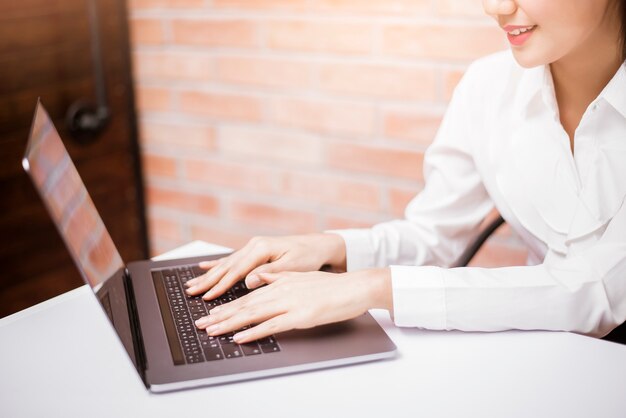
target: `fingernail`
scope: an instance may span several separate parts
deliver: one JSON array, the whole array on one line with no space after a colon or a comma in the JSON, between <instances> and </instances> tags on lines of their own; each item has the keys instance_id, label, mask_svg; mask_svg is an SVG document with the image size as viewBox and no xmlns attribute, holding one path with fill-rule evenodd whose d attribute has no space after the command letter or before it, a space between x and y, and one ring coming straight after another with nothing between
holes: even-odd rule
<instances>
[{"instance_id":1,"label":"fingernail","mask_svg":"<svg viewBox=\"0 0 626 418\"><path fill-rule=\"evenodd\" d=\"M187 289L185 289L185 292L189 294L190 294L196 290L196 288L195 287L191 287Z\"/></svg>"},{"instance_id":2,"label":"fingernail","mask_svg":"<svg viewBox=\"0 0 626 418\"><path fill-rule=\"evenodd\" d=\"M207 317L203 317L194 322L197 327L205 325L209 323L209 318Z\"/></svg>"},{"instance_id":3,"label":"fingernail","mask_svg":"<svg viewBox=\"0 0 626 418\"><path fill-rule=\"evenodd\" d=\"M220 330L220 325L218 324L216 324L211 326L206 329L207 334L211 335L215 333Z\"/></svg>"},{"instance_id":4,"label":"fingernail","mask_svg":"<svg viewBox=\"0 0 626 418\"><path fill-rule=\"evenodd\" d=\"M213 299L213 294L210 292L208 292L204 294L202 298L205 300L208 300Z\"/></svg>"},{"instance_id":5,"label":"fingernail","mask_svg":"<svg viewBox=\"0 0 626 418\"><path fill-rule=\"evenodd\" d=\"M248 288L256 287L261 284L261 281L258 275L256 274L252 274L254 275L249 275L246 279L246 284Z\"/></svg>"},{"instance_id":6,"label":"fingernail","mask_svg":"<svg viewBox=\"0 0 626 418\"><path fill-rule=\"evenodd\" d=\"M184 286L188 288L194 285L196 281L197 280L194 279L190 280L184 283Z\"/></svg>"},{"instance_id":7,"label":"fingernail","mask_svg":"<svg viewBox=\"0 0 626 418\"><path fill-rule=\"evenodd\" d=\"M238 342L245 339L249 336L249 332L245 331L241 331L243 332L238 333L233 336L234 341L237 342Z\"/></svg>"},{"instance_id":8,"label":"fingernail","mask_svg":"<svg viewBox=\"0 0 626 418\"><path fill-rule=\"evenodd\" d=\"M216 307L212 309L209 312L209 314L214 314L218 313L221 309L220 307Z\"/></svg>"}]
</instances>

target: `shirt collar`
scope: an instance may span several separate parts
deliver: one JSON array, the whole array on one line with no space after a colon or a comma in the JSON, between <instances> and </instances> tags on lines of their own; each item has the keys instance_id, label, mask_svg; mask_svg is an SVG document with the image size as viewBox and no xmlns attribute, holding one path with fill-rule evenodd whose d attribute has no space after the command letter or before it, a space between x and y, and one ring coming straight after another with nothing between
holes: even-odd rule
<instances>
[{"instance_id":1,"label":"shirt collar","mask_svg":"<svg viewBox=\"0 0 626 418\"><path fill-rule=\"evenodd\" d=\"M514 103L516 109L516 113L523 117L527 116L535 103L538 97L542 98L544 102L550 106L552 103L556 104L553 81L548 65L539 66L522 70L522 74L519 80L517 92Z\"/></svg>"},{"instance_id":2,"label":"shirt collar","mask_svg":"<svg viewBox=\"0 0 626 418\"><path fill-rule=\"evenodd\" d=\"M626 60L619 68L617 72L600 94L598 98L603 98L625 118L626 118Z\"/></svg>"},{"instance_id":3,"label":"shirt collar","mask_svg":"<svg viewBox=\"0 0 626 418\"><path fill-rule=\"evenodd\" d=\"M519 81L515 104L518 113L522 116L527 116L538 95L542 98L544 103L558 115L558 107L556 101L553 79L548 65L543 65L524 70ZM598 97L598 99L602 98L618 111L622 116L626 118L626 79L626 60L620 67L617 72Z\"/></svg>"}]
</instances>

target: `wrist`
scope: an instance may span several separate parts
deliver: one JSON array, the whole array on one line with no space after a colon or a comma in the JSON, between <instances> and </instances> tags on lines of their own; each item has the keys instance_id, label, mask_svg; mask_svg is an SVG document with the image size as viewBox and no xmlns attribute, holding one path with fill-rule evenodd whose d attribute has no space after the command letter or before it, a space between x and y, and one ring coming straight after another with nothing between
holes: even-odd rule
<instances>
[{"instance_id":1,"label":"wrist","mask_svg":"<svg viewBox=\"0 0 626 418\"><path fill-rule=\"evenodd\" d=\"M356 281L359 288L363 290L362 298L365 306L365 310L374 309L385 309L393 312L392 282L391 277L391 270L388 268L378 268L376 269L369 269L347 274L353 276Z\"/></svg>"},{"instance_id":2,"label":"wrist","mask_svg":"<svg viewBox=\"0 0 626 418\"><path fill-rule=\"evenodd\" d=\"M325 250L325 260L324 264L330 265L333 272L340 273L347 271L346 252L346 247L344 239L340 235L332 233L323 233L321 234L323 242L322 245Z\"/></svg>"}]
</instances>

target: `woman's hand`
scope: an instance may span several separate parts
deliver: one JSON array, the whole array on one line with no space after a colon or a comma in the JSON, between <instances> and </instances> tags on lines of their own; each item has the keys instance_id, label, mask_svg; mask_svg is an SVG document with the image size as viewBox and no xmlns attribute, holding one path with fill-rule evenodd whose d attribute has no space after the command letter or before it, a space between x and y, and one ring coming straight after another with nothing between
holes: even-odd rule
<instances>
[{"instance_id":1,"label":"woman's hand","mask_svg":"<svg viewBox=\"0 0 626 418\"><path fill-rule=\"evenodd\" d=\"M205 274L187 282L187 294L196 295L206 292L202 297L206 300L213 299L223 294L238 281L246 277L246 287L253 289L261 285L262 281L259 277L259 273L270 273L286 271L315 271L326 265L330 265L336 271L345 271L345 244L342 238L336 234L311 234L306 235L283 237L256 237L252 239L241 249L221 259L200 263L200 267L209 270Z\"/></svg>"},{"instance_id":2,"label":"woman's hand","mask_svg":"<svg viewBox=\"0 0 626 418\"><path fill-rule=\"evenodd\" d=\"M373 308L381 308L392 310L391 276L389 269L376 269L351 273L335 274L316 271L304 273L287 272L283 273L259 273L259 279L268 285L258 289L232 302L213 308L208 315L196 321L196 326L207 331L209 335L214 336L238 330L251 324L259 324L233 335L236 343L245 343L277 333L293 329L311 328L319 325L347 320L358 316Z\"/></svg>"}]
</instances>

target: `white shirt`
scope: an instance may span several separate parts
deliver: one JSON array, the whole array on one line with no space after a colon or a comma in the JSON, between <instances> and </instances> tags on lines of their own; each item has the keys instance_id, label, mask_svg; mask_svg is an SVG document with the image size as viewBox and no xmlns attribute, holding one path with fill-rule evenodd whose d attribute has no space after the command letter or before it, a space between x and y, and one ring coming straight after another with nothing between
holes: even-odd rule
<instances>
[{"instance_id":1,"label":"white shirt","mask_svg":"<svg viewBox=\"0 0 626 418\"><path fill-rule=\"evenodd\" d=\"M406 208L405 219L377 224L373 228L335 231L346 241L348 271L391 265L395 325L442 330L493 331L512 329L535 329L572 331L597 336L603 336L626 319L626 62L584 114L574 137L575 153L571 153L569 137L561 125L549 65L525 70L516 63L509 50L480 59L472 64L456 89L436 138L425 157L425 188ZM494 206L529 248L529 265L503 268L447 268L460 254L476 234L478 226Z\"/></svg>"}]
</instances>

